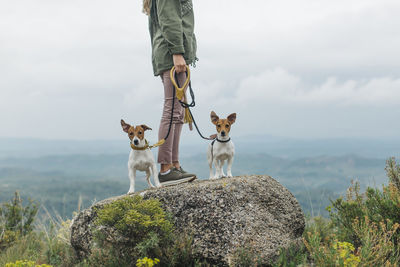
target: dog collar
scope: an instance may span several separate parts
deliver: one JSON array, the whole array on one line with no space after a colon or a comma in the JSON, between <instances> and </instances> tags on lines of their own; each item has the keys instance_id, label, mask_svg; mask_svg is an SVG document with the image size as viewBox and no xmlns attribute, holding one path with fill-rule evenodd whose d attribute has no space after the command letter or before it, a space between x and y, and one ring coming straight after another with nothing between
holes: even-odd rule
<instances>
[{"instance_id":1,"label":"dog collar","mask_svg":"<svg viewBox=\"0 0 400 267\"><path fill-rule=\"evenodd\" d=\"M131 143L130 144L131 148L134 150L147 150L145 149L149 148L149 144L147 140L145 138L145 146L141 147L138 147Z\"/></svg>"},{"instance_id":2,"label":"dog collar","mask_svg":"<svg viewBox=\"0 0 400 267\"><path fill-rule=\"evenodd\" d=\"M212 142L212 144L216 141L220 142L221 143L226 143L230 141L232 139L230 138L227 140L220 140L217 138L213 140L215 141Z\"/></svg>"}]
</instances>

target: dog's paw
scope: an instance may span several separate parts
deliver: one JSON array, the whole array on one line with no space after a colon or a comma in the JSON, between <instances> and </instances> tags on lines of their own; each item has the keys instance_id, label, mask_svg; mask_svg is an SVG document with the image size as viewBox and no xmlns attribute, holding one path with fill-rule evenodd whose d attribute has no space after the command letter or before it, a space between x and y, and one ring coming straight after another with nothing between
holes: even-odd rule
<instances>
[{"instance_id":1,"label":"dog's paw","mask_svg":"<svg viewBox=\"0 0 400 267\"><path fill-rule=\"evenodd\" d=\"M227 176L228 178L232 178L233 177L232 173L228 173Z\"/></svg>"}]
</instances>

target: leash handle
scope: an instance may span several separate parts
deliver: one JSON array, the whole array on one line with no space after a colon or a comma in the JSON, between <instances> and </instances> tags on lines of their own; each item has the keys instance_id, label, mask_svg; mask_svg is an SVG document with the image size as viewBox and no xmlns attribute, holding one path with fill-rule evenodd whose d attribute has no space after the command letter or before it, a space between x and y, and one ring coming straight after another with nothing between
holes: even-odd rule
<instances>
[{"instance_id":1,"label":"leash handle","mask_svg":"<svg viewBox=\"0 0 400 267\"><path fill-rule=\"evenodd\" d=\"M216 135L211 135L210 138L204 137L201 133L191 112L190 107L194 107L195 104L194 99L194 95L193 91L191 87L190 78L190 68L186 65L187 78L182 88L179 87L177 79L175 79L175 73L176 75L175 67L171 67L170 75L171 81L174 86L176 90L173 90L173 99L170 122L168 131L164 139L159 140L155 145L150 145L146 142L146 150L147 148L151 149L163 145L169 136L172 124L174 108L175 104L175 97L177 97L182 107L186 109L187 116L191 118L195 126L198 133L203 139L208 140L212 140L216 139ZM184 90L189 84L190 94L192 98L192 103L190 104L184 103L187 101ZM140 150L138 148L131 144L131 148L135 150ZM191 129L191 121L189 125Z\"/></svg>"},{"instance_id":2,"label":"leash handle","mask_svg":"<svg viewBox=\"0 0 400 267\"><path fill-rule=\"evenodd\" d=\"M200 137L206 140L212 140L216 138L216 136L212 135L208 138L203 136L200 131L195 120L190 108L195 106L194 94L193 90L191 86L190 77L190 71L189 66L186 65L187 73L187 78L182 88L180 88L178 82L178 78L175 79L176 72L175 71L175 67L172 67L170 73L171 80L173 84L176 89L176 93L175 94L179 101L179 102L184 109L185 107L185 115L188 119L189 125L190 130L192 130L192 126L191 123L192 121ZM188 100L185 101L185 94L184 89L188 84L189 86L189 90L192 100L192 104L184 103ZM178 94L182 93L182 99L178 98Z\"/></svg>"},{"instance_id":3,"label":"leash handle","mask_svg":"<svg viewBox=\"0 0 400 267\"><path fill-rule=\"evenodd\" d=\"M171 81L174 86L176 90L176 97L180 100L182 101L184 97L184 89L189 85L190 79L190 70L189 66L186 65L186 71L187 75L186 80L182 88L180 88L176 80L175 79L175 73L176 71L175 66L172 67L170 73L170 77Z\"/></svg>"}]
</instances>

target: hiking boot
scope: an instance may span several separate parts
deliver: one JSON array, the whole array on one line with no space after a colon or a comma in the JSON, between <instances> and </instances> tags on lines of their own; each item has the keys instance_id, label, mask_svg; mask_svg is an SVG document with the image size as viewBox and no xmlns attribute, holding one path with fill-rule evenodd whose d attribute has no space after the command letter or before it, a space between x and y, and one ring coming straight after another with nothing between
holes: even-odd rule
<instances>
[{"instance_id":1,"label":"hiking boot","mask_svg":"<svg viewBox=\"0 0 400 267\"><path fill-rule=\"evenodd\" d=\"M194 176L196 180L196 177L197 179L196 174L189 173L184 170L182 170L184 169L180 166L179 170L178 168L174 168L177 169L180 173L181 171L182 175L190 177L188 176Z\"/></svg>"},{"instance_id":2,"label":"hiking boot","mask_svg":"<svg viewBox=\"0 0 400 267\"><path fill-rule=\"evenodd\" d=\"M196 176L195 175L191 175L183 174L177 169L173 167L171 169L170 167L170 172L167 174L161 175L163 174L159 173L158 176L160 183L162 186L175 185L186 182L194 181L192 180L196 179Z\"/></svg>"}]
</instances>

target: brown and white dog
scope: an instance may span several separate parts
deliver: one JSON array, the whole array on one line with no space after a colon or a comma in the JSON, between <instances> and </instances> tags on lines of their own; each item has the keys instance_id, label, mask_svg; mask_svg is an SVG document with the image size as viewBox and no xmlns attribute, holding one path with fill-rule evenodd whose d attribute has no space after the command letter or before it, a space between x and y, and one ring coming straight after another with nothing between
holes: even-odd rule
<instances>
[{"instance_id":1,"label":"brown and white dog","mask_svg":"<svg viewBox=\"0 0 400 267\"><path fill-rule=\"evenodd\" d=\"M210 174L209 179L218 179L224 177L223 166L226 159L227 161L227 177L232 177L231 167L232 167L235 150L234 145L229 136L231 125L235 122L236 118L236 113L232 113L225 119L220 119L213 110L210 115L212 124L216 125L217 135L216 139L209 144L207 156L208 161L210 170ZM213 162L216 170L215 175L213 175L213 171L212 166Z\"/></svg>"},{"instance_id":2,"label":"brown and white dog","mask_svg":"<svg viewBox=\"0 0 400 267\"><path fill-rule=\"evenodd\" d=\"M158 173L156 164L152 153L144 136L145 130L150 130L152 129L143 124L135 127L130 125L126 123L121 118L121 124L123 131L127 133L130 140L132 149L130 152L128 163L128 168L130 183L130 187L128 193L133 193L135 190L135 186L136 172L137 170L146 172L146 179L150 187L154 187L150 180L150 176L153 175L156 188L161 186L158 177Z\"/></svg>"}]
</instances>

